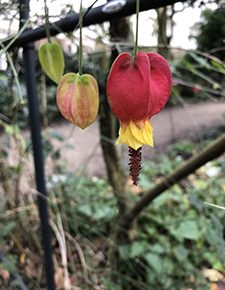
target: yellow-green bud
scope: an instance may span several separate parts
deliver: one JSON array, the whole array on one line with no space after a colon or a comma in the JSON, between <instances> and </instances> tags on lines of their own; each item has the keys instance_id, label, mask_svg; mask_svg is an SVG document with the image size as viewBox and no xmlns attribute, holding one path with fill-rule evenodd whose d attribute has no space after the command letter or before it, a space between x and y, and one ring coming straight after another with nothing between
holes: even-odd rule
<instances>
[{"instance_id":1,"label":"yellow-green bud","mask_svg":"<svg viewBox=\"0 0 225 290\"><path fill-rule=\"evenodd\" d=\"M42 68L49 78L58 84L64 72L64 58L62 49L60 45L56 42L50 42L52 43L48 43L44 44L39 48L38 53L39 60Z\"/></svg>"}]
</instances>

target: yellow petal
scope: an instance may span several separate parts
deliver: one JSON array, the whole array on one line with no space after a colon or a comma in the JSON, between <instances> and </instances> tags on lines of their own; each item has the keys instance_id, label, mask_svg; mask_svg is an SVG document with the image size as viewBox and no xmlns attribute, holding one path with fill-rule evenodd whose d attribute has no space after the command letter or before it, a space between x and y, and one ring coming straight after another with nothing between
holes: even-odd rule
<instances>
[{"instance_id":1,"label":"yellow petal","mask_svg":"<svg viewBox=\"0 0 225 290\"><path fill-rule=\"evenodd\" d=\"M122 128L120 128L119 132L119 136L117 141L116 144L125 144L131 147L136 150L143 145L148 145L152 147L153 147L153 131L149 121L146 121L142 127L141 128L136 125L133 121L128 122L130 123L124 124L123 124Z\"/></svg>"},{"instance_id":2,"label":"yellow petal","mask_svg":"<svg viewBox=\"0 0 225 290\"><path fill-rule=\"evenodd\" d=\"M151 126L149 121L146 121L143 127L142 128L138 127L137 127L135 123L131 121L129 124L130 124L130 127L132 135L135 136L135 137L138 141L144 145L148 145L152 147L153 147L153 131L152 126Z\"/></svg>"},{"instance_id":3,"label":"yellow petal","mask_svg":"<svg viewBox=\"0 0 225 290\"><path fill-rule=\"evenodd\" d=\"M135 149L136 150L143 145L139 142L131 133L130 127L129 126L125 126L127 127L123 129L120 128L119 132L119 136L117 140L116 144L126 144L131 147Z\"/></svg>"}]
</instances>

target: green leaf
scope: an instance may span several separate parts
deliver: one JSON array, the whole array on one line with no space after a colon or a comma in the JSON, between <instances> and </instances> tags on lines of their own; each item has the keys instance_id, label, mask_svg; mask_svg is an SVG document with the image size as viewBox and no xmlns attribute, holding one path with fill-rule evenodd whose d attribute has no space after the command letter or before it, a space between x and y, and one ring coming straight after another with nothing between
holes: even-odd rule
<instances>
[{"instance_id":1,"label":"green leaf","mask_svg":"<svg viewBox=\"0 0 225 290\"><path fill-rule=\"evenodd\" d=\"M182 262L183 261L187 258L188 255L188 251L184 246L180 244L181 245L179 245L175 247L174 246L173 252L178 261Z\"/></svg>"},{"instance_id":2,"label":"green leaf","mask_svg":"<svg viewBox=\"0 0 225 290\"><path fill-rule=\"evenodd\" d=\"M5 129L6 133L11 134L9 135L18 134L19 133L19 129L17 125L5 125Z\"/></svg>"},{"instance_id":3,"label":"green leaf","mask_svg":"<svg viewBox=\"0 0 225 290\"><path fill-rule=\"evenodd\" d=\"M196 75L202 79L203 79L212 85L216 82L215 81L207 75L203 73L196 69L196 67L191 63L185 60L182 60L182 62L183 66L195 75Z\"/></svg>"},{"instance_id":4,"label":"green leaf","mask_svg":"<svg viewBox=\"0 0 225 290\"><path fill-rule=\"evenodd\" d=\"M124 260L128 260L130 257L130 245L123 245L119 246L119 253L120 257Z\"/></svg>"},{"instance_id":5,"label":"green leaf","mask_svg":"<svg viewBox=\"0 0 225 290\"><path fill-rule=\"evenodd\" d=\"M103 280L104 286L108 287L105 289L110 290L122 290L122 288L118 285L114 284L113 282L106 278L103 278Z\"/></svg>"},{"instance_id":6,"label":"green leaf","mask_svg":"<svg viewBox=\"0 0 225 290\"><path fill-rule=\"evenodd\" d=\"M149 249L149 244L145 241L136 241L131 244L130 254L130 258L134 258L141 255Z\"/></svg>"},{"instance_id":7,"label":"green leaf","mask_svg":"<svg viewBox=\"0 0 225 290\"><path fill-rule=\"evenodd\" d=\"M208 184L206 180L203 180L197 179L193 181L193 184L197 190L206 190L208 186Z\"/></svg>"},{"instance_id":8,"label":"green leaf","mask_svg":"<svg viewBox=\"0 0 225 290\"><path fill-rule=\"evenodd\" d=\"M170 258L164 257L163 259L162 270L164 275L168 277L168 275L174 274L174 272L176 265L173 260L169 257Z\"/></svg>"},{"instance_id":9,"label":"green leaf","mask_svg":"<svg viewBox=\"0 0 225 290\"><path fill-rule=\"evenodd\" d=\"M136 241L131 244L127 245L121 245L119 248L119 253L121 257L123 260L132 259L142 255L143 254L148 250L149 250L149 244L145 241Z\"/></svg>"},{"instance_id":10,"label":"green leaf","mask_svg":"<svg viewBox=\"0 0 225 290\"><path fill-rule=\"evenodd\" d=\"M9 222L9 221L3 225L1 223L1 226L0 237L4 238L5 237L12 232L14 228L16 225L16 223L12 221L13 222Z\"/></svg>"},{"instance_id":11,"label":"green leaf","mask_svg":"<svg viewBox=\"0 0 225 290\"><path fill-rule=\"evenodd\" d=\"M160 274L162 270L162 260L160 256L156 254L152 253L149 253L145 255L145 258L147 262L157 274Z\"/></svg>"},{"instance_id":12,"label":"green leaf","mask_svg":"<svg viewBox=\"0 0 225 290\"><path fill-rule=\"evenodd\" d=\"M111 205L103 204L95 203L97 204L93 204L93 214L92 218L96 220L104 219L109 219L113 217L115 212Z\"/></svg>"},{"instance_id":13,"label":"green leaf","mask_svg":"<svg viewBox=\"0 0 225 290\"><path fill-rule=\"evenodd\" d=\"M205 58L201 57L193 52L191 51L187 53L197 62L197 63L206 68L210 68L210 66Z\"/></svg>"},{"instance_id":14,"label":"green leaf","mask_svg":"<svg viewBox=\"0 0 225 290\"><path fill-rule=\"evenodd\" d=\"M170 230L173 235L179 239L184 239L182 238L193 240L197 240L201 237L201 233L198 227L198 225L196 221L192 220L188 220L181 223L180 223L178 227L174 227Z\"/></svg>"},{"instance_id":15,"label":"green leaf","mask_svg":"<svg viewBox=\"0 0 225 290\"><path fill-rule=\"evenodd\" d=\"M171 190L171 191L166 192L161 195L154 200L153 204L155 208L159 208L168 202L174 201L177 202L181 202L182 200L182 199L181 195L178 195L180 192L181 191L179 187L175 185ZM172 191L174 192L171 192ZM175 193L177 194L174 194Z\"/></svg>"},{"instance_id":16,"label":"green leaf","mask_svg":"<svg viewBox=\"0 0 225 290\"><path fill-rule=\"evenodd\" d=\"M203 203L196 195L196 193L194 194L190 193L188 196L188 198L192 206L196 208L196 209L200 211L204 208L204 204Z\"/></svg>"},{"instance_id":17,"label":"green leaf","mask_svg":"<svg viewBox=\"0 0 225 290\"><path fill-rule=\"evenodd\" d=\"M221 73L225 74L225 66L224 65L220 63L215 61L216 60L211 60L210 63L211 61L211 65L218 69Z\"/></svg>"},{"instance_id":18,"label":"green leaf","mask_svg":"<svg viewBox=\"0 0 225 290\"><path fill-rule=\"evenodd\" d=\"M78 210L79 212L89 217L92 217L93 212L92 207L88 204L82 204L84 205L79 205Z\"/></svg>"},{"instance_id":19,"label":"green leaf","mask_svg":"<svg viewBox=\"0 0 225 290\"><path fill-rule=\"evenodd\" d=\"M161 245L160 244L156 244L152 246L150 246L151 250L151 252L158 253L156 254L161 254L165 252L165 248Z\"/></svg>"},{"instance_id":20,"label":"green leaf","mask_svg":"<svg viewBox=\"0 0 225 290\"><path fill-rule=\"evenodd\" d=\"M16 262L17 262L16 256L12 255L7 255L7 257L3 259L0 263L0 268L1 268L8 271L8 272L12 273L16 271L17 270L16 266Z\"/></svg>"}]
</instances>

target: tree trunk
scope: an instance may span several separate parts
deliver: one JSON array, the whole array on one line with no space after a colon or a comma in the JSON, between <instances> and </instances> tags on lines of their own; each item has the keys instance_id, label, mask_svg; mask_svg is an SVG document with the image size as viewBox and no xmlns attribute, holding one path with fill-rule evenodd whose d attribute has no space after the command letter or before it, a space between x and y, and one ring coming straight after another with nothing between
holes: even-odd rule
<instances>
[{"instance_id":1,"label":"tree trunk","mask_svg":"<svg viewBox=\"0 0 225 290\"><path fill-rule=\"evenodd\" d=\"M111 112L107 100L106 95L101 102L100 109L100 130L102 138L101 139L101 145L106 166L109 183L112 187L118 202L118 215L115 222L112 226L111 237L111 244L108 255L109 276L115 283L117 279L114 273L118 271L118 262L120 264L117 245L122 243L126 243L129 239L129 229L123 228L124 217L130 208L129 203L130 203L130 199L126 191L127 178L121 166L116 148L113 142L117 139L118 123ZM132 37L130 21L127 17L119 20L114 20L110 22L110 40L119 44L119 42L131 42L129 37ZM118 49L114 46L111 51L110 66L118 55Z\"/></svg>"},{"instance_id":2,"label":"tree trunk","mask_svg":"<svg viewBox=\"0 0 225 290\"><path fill-rule=\"evenodd\" d=\"M116 196L117 197L119 210L122 214L126 209L125 187L126 183L126 178L121 166L116 148L115 149L114 141L116 137L116 131L115 129L116 125L115 120L110 110L106 96L101 102L100 111L100 125L101 141L101 145L103 152L104 159L106 167L108 179L110 184L111 185Z\"/></svg>"},{"instance_id":3,"label":"tree trunk","mask_svg":"<svg viewBox=\"0 0 225 290\"><path fill-rule=\"evenodd\" d=\"M117 138L116 121L110 110L107 100L106 95L101 102L100 111L100 132L102 137L101 140L101 145L106 166L108 179L110 184L113 189L118 201L119 212L122 216L127 210L127 203L128 199L126 197L126 177L124 173L119 160L118 153L114 144L115 139ZM111 41L126 41L129 39L131 32L129 19L125 18L118 20L114 20L110 22L110 35ZM113 47L111 52L110 65L112 64L115 59L118 55L117 48Z\"/></svg>"},{"instance_id":4,"label":"tree trunk","mask_svg":"<svg viewBox=\"0 0 225 290\"><path fill-rule=\"evenodd\" d=\"M159 8L156 10L157 14L157 18L158 34L158 53L162 55L166 58L169 58L169 50L168 48L170 40L167 36L167 30L168 18L167 11L168 13L168 8L166 7L161 7L163 8Z\"/></svg>"}]
</instances>

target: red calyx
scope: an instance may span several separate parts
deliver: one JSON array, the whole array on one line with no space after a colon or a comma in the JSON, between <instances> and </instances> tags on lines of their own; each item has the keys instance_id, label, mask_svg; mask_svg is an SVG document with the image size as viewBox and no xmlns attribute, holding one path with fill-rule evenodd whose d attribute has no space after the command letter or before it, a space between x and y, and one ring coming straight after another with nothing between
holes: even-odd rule
<instances>
[{"instance_id":1,"label":"red calyx","mask_svg":"<svg viewBox=\"0 0 225 290\"><path fill-rule=\"evenodd\" d=\"M169 98L171 90L171 73L168 62L163 57L156 53L150 52L151 53L142 52L138 52L134 60L132 58L128 53L124 52L119 55L112 65L108 78L107 85L107 93L108 99L111 109L116 117L121 121L126 122L131 120L136 121L146 119L148 119L162 110Z\"/></svg>"}]
</instances>

